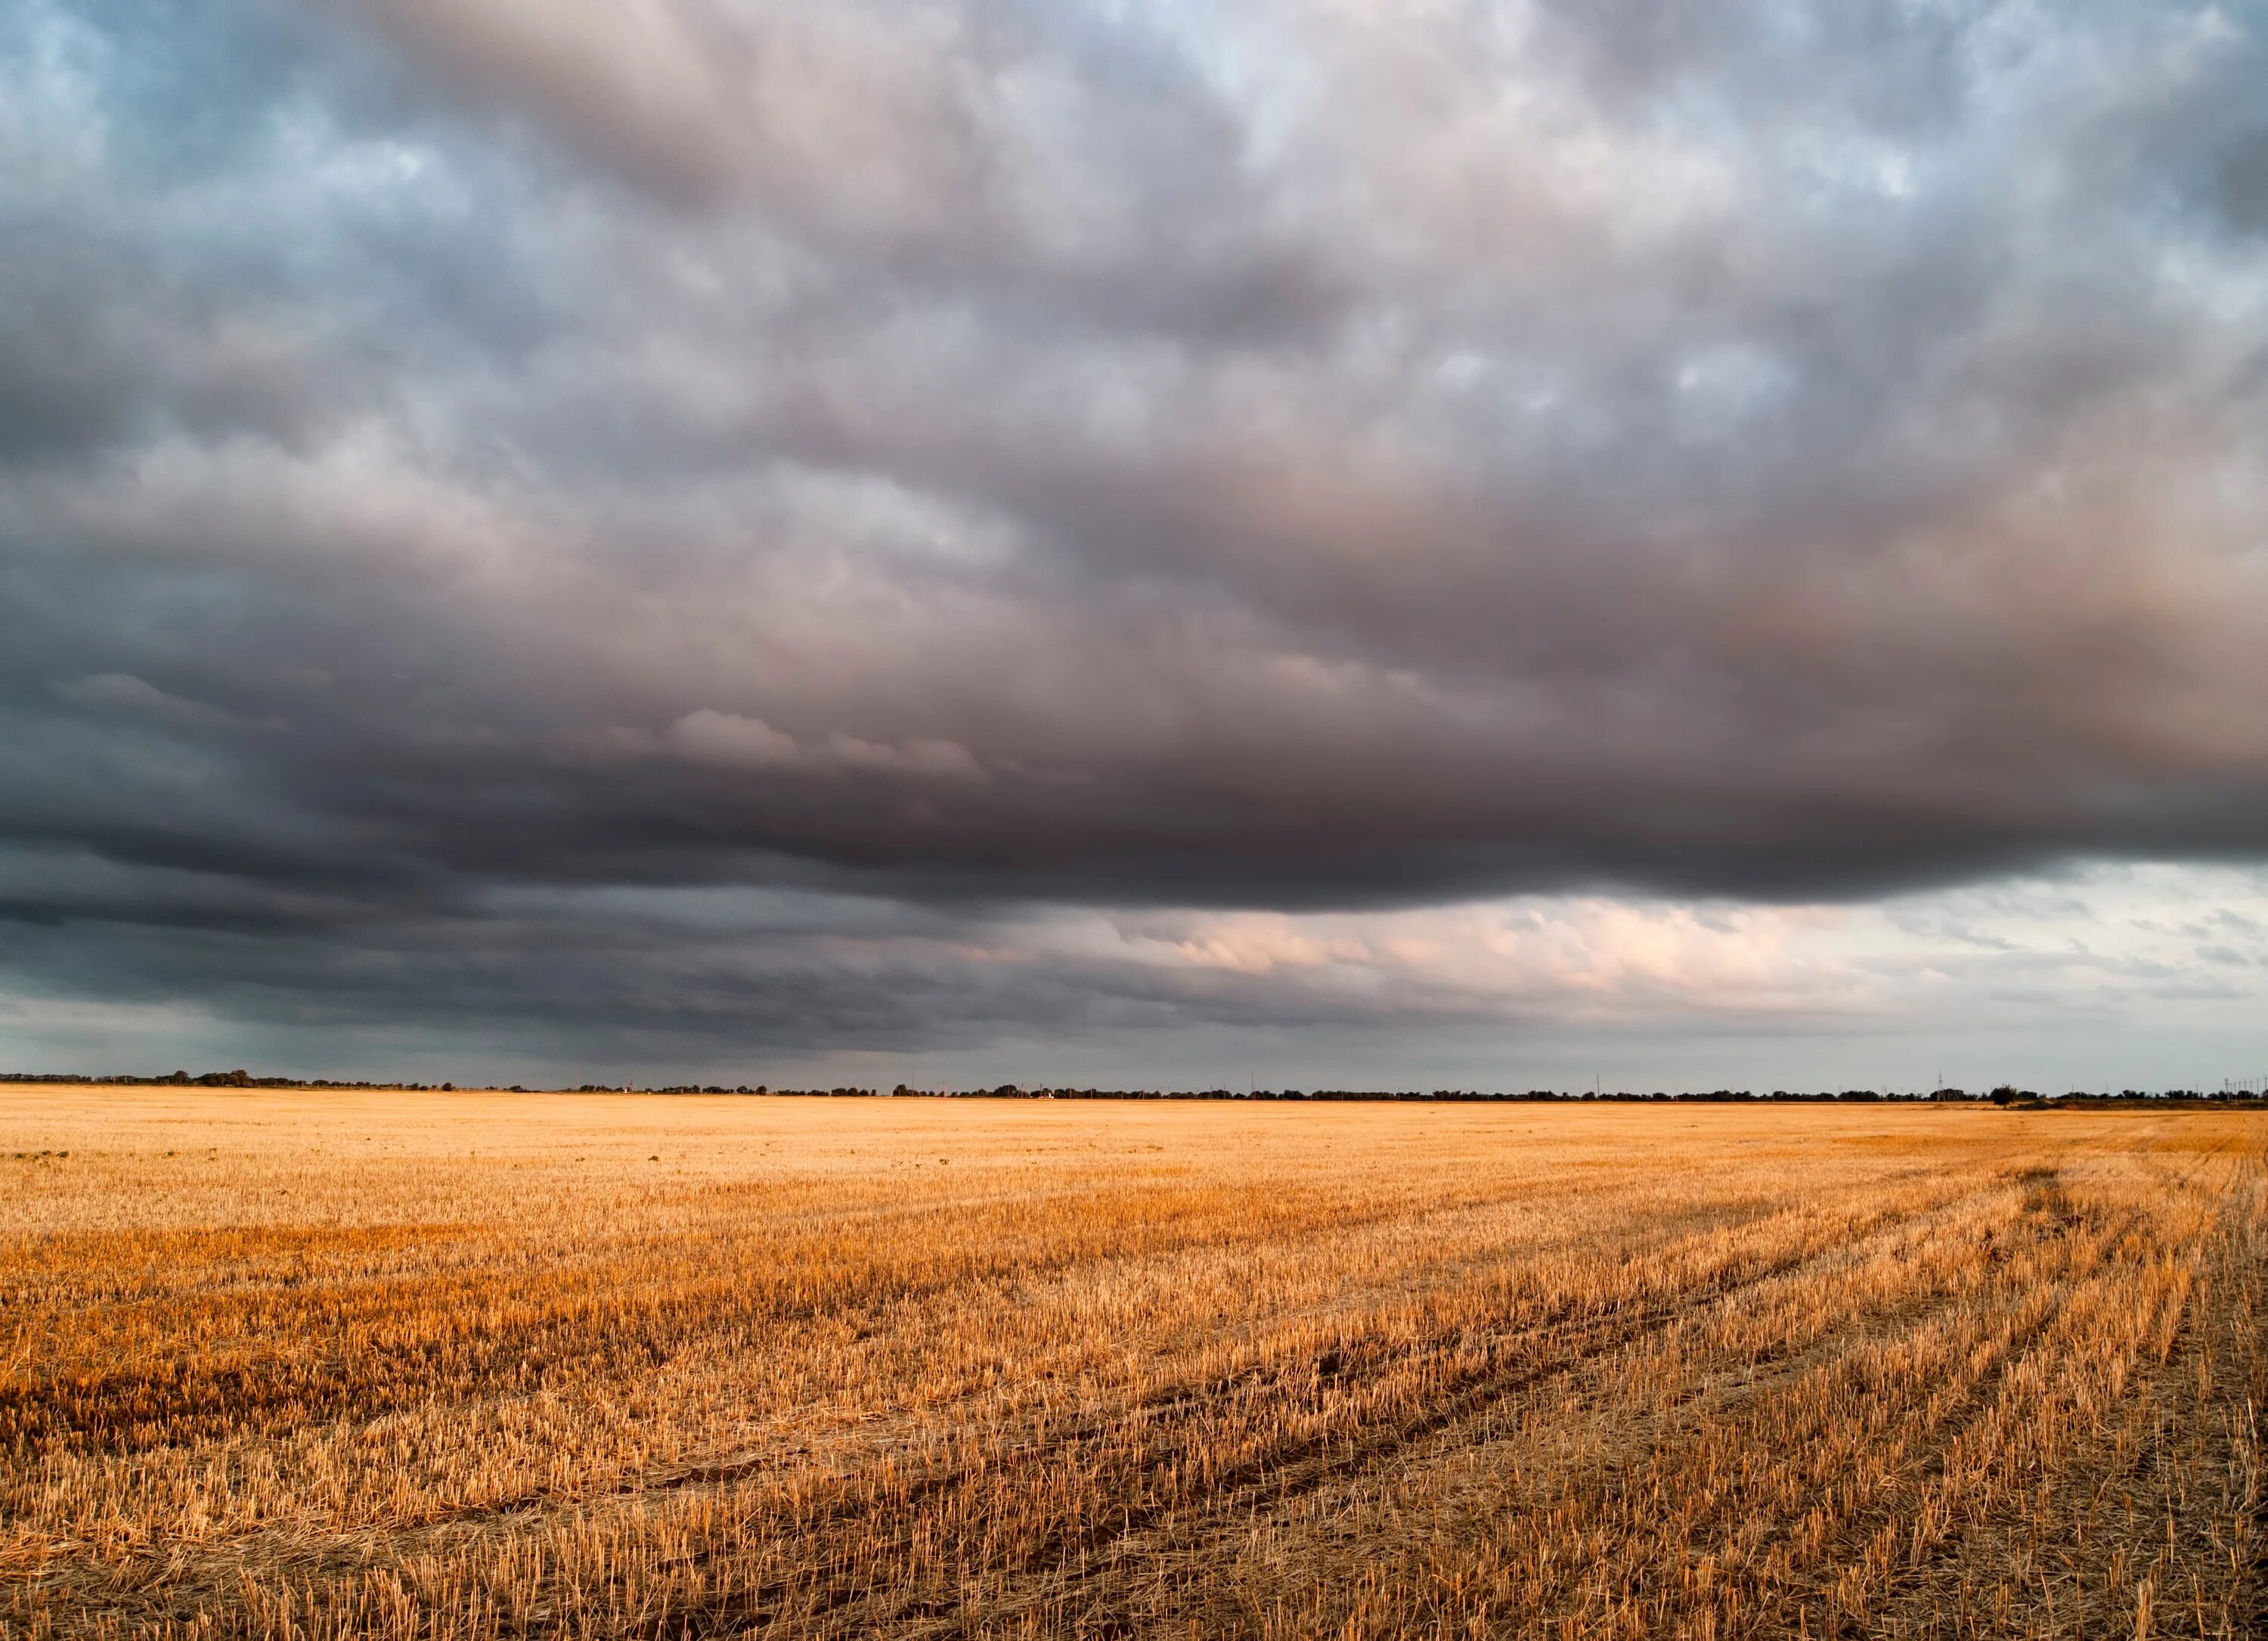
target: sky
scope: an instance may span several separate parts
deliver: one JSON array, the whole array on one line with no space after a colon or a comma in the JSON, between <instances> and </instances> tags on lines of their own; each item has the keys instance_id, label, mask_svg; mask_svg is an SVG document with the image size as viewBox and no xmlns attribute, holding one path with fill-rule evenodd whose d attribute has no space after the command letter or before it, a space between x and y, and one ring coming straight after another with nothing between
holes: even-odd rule
<instances>
[{"instance_id":1,"label":"sky","mask_svg":"<svg viewBox=\"0 0 2268 1641\"><path fill-rule=\"evenodd\" d=\"M18 1068L584 1081L1349 1087L2213 1087L2268 1068L2268 4L1720 0L12 0L0 23L0 1061Z\"/></svg>"}]
</instances>

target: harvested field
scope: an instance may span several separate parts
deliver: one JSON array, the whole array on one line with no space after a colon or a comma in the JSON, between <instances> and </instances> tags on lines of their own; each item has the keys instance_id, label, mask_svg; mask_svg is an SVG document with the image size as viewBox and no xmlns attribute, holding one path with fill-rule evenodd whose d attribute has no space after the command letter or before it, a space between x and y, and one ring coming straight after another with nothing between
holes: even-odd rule
<instances>
[{"instance_id":1,"label":"harvested field","mask_svg":"<svg viewBox=\"0 0 2268 1641\"><path fill-rule=\"evenodd\" d=\"M2249 1113L2024 1112L1972 1108L1138 1105L10 1088L0 1107L0 1635L22 1636L2240 1636L2259 1632L2264 1118Z\"/></svg>"}]
</instances>

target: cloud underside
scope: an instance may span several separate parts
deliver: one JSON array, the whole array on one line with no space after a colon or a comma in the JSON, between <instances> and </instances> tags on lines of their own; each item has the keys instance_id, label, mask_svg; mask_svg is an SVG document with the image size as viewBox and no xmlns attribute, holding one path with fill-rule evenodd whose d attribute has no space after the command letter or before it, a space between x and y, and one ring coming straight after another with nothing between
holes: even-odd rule
<instances>
[{"instance_id":1,"label":"cloud underside","mask_svg":"<svg viewBox=\"0 0 2268 1641\"><path fill-rule=\"evenodd\" d=\"M2268 841L2268 60L2258 5L1441 5L1409 17L1326 0L1155 11L1005 0L733 6L697 0L82 6L32 0L0 27L0 965L47 991L414 1018L453 1008L569 1017L630 972L656 1030L705 996L752 1034L920 1042L1003 1018L1432 1018L1464 989L1088 952L1001 965L1000 919L1178 918L1172 950L1208 915L1375 916L1523 895L1846 902L2113 856L2257 861ZM703 945L651 905L684 891L793 899L813 940L865 939L865 969L752 911ZM1582 991L1496 976L1490 1009Z\"/></svg>"}]
</instances>

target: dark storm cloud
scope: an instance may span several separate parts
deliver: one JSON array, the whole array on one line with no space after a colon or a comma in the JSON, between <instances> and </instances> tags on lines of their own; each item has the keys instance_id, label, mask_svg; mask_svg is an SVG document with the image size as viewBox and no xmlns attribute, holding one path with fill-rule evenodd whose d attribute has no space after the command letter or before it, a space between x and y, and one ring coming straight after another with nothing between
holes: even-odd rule
<instances>
[{"instance_id":1,"label":"dark storm cloud","mask_svg":"<svg viewBox=\"0 0 2268 1641\"><path fill-rule=\"evenodd\" d=\"M1683 894L1844 898L2106 854L2257 858L2268 851L2268 282L2259 6L1447 5L1404 18L1329 3L1123 10L995 0L760 6L511 0L88 7L33 0L0 28L0 965L59 994L205 998L217 1007L684 1023L774 1042L1083 1023L1098 1008L1305 1016L1281 983L981 965L953 946L1005 902L1338 908L1602 885ZM871 968L760 920L692 945L624 909L507 914L510 896L730 886L899 904Z\"/></svg>"}]
</instances>

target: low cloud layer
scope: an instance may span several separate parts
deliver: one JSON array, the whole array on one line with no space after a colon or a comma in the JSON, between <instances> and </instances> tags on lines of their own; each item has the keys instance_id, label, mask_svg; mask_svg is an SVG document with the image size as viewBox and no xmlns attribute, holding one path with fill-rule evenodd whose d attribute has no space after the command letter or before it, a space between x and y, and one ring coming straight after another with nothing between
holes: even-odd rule
<instances>
[{"instance_id":1,"label":"low cloud layer","mask_svg":"<svg viewBox=\"0 0 2268 1641\"><path fill-rule=\"evenodd\" d=\"M0 34L0 970L22 997L417 1030L603 1017L660 1054L684 1033L783 1053L1049 1038L1205 1021L1423 1030L1445 1009L1542 1025L1581 1018L1581 985L1494 979L1458 1005L1439 977L1491 949L1472 906L1518 898L1771 918L2115 858L2256 862L2268 836L2268 9L2257 5L1209 5L409 0L85 5L26 0ZM1286 961L1160 964L1034 944L1028 929L1157 918L1167 949L1272 927L1325 945L1346 917L1445 919L1468 954L1405 984ZM654 912L692 896L709 933Z\"/></svg>"}]
</instances>

